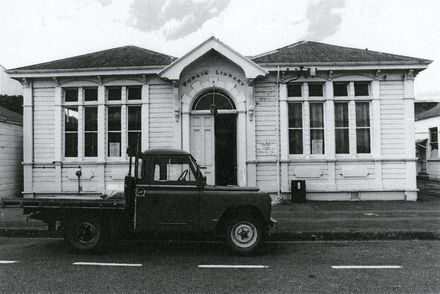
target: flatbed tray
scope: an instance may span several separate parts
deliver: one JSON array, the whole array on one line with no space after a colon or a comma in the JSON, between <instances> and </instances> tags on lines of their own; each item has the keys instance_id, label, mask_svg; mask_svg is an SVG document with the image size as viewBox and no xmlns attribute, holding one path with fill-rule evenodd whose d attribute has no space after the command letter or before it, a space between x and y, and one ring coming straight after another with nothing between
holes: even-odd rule
<instances>
[{"instance_id":1,"label":"flatbed tray","mask_svg":"<svg viewBox=\"0 0 440 294\"><path fill-rule=\"evenodd\" d=\"M19 208L70 208L93 209L125 209L125 199L117 198L111 198L103 199L98 196L77 196L68 195L64 196L50 197L26 198L5 198L1 200L1 207L4 208L12 207Z\"/></svg>"}]
</instances>

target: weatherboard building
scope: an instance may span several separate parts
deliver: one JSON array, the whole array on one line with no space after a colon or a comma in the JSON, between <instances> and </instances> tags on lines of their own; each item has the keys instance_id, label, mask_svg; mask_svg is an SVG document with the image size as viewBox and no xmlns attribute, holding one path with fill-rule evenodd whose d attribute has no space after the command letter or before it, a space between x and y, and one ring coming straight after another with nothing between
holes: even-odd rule
<instances>
[{"instance_id":1,"label":"weatherboard building","mask_svg":"<svg viewBox=\"0 0 440 294\"><path fill-rule=\"evenodd\" d=\"M37 197L46 193L75 193L78 189L77 170L81 169L81 189L86 193L122 188L128 161L125 149L140 142L142 150L153 148L170 148L187 150L195 156L210 184L256 186L273 194L274 199L288 199L292 180L306 180L308 200L413 200L417 199L414 124L414 77L432 61L422 59L312 42L300 42L253 57L246 57L215 38L210 38L180 58L174 57L133 46L122 47L35 65L8 70L8 74L22 83L24 88L24 197Z\"/></svg>"}]
</instances>

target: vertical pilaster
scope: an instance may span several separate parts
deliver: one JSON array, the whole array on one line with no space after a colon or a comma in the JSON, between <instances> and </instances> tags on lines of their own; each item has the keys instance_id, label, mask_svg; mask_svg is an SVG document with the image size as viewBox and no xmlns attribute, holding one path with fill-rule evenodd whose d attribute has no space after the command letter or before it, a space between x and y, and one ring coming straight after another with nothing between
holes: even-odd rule
<instances>
[{"instance_id":1,"label":"vertical pilaster","mask_svg":"<svg viewBox=\"0 0 440 294\"><path fill-rule=\"evenodd\" d=\"M23 86L23 145L24 185L24 193L33 193L33 88L32 81L24 78L22 82Z\"/></svg>"},{"instance_id":2,"label":"vertical pilaster","mask_svg":"<svg viewBox=\"0 0 440 294\"><path fill-rule=\"evenodd\" d=\"M416 176L415 146L415 136L414 113L414 74L413 70L410 70L405 74L404 87L405 120L406 140L406 177L407 189L415 191L417 189ZM417 200L417 194L414 192L407 192L406 196L406 200Z\"/></svg>"},{"instance_id":3,"label":"vertical pilaster","mask_svg":"<svg viewBox=\"0 0 440 294\"><path fill-rule=\"evenodd\" d=\"M127 96L127 87L123 86L122 89L121 101L122 99L121 111L121 157L125 159L127 158L127 152L126 152L128 144L128 117Z\"/></svg>"},{"instance_id":4,"label":"vertical pilaster","mask_svg":"<svg viewBox=\"0 0 440 294\"><path fill-rule=\"evenodd\" d=\"M254 80L248 80L247 91L247 105L248 109L247 114L248 118L247 125L247 181L249 186L256 186L256 148L255 125L255 98L254 94L255 89Z\"/></svg>"},{"instance_id":5,"label":"vertical pilaster","mask_svg":"<svg viewBox=\"0 0 440 294\"><path fill-rule=\"evenodd\" d=\"M142 150L146 150L149 149L149 85L146 79L144 83L142 86L142 102L141 111L142 115L141 126L141 134L142 132L141 140L142 140L141 144Z\"/></svg>"},{"instance_id":6,"label":"vertical pilaster","mask_svg":"<svg viewBox=\"0 0 440 294\"><path fill-rule=\"evenodd\" d=\"M101 83L98 87L98 157L97 159L100 163L98 171L99 173L98 186L99 184L98 191L105 191L105 167L104 163L107 155L106 149L107 151L105 137L106 139L106 116L105 99L106 101L105 92L105 88Z\"/></svg>"},{"instance_id":7,"label":"vertical pilaster","mask_svg":"<svg viewBox=\"0 0 440 294\"><path fill-rule=\"evenodd\" d=\"M303 150L305 158L310 158L311 151L310 140L310 117L309 96L309 90L308 85L307 83L303 83L303 96L304 100L303 111Z\"/></svg>"},{"instance_id":8,"label":"vertical pilaster","mask_svg":"<svg viewBox=\"0 0 440 294\"><path fill-rule=\"evenodd\" d=\"M62 153L63 151L62 139L63 135L63 119L62 94L62 90L57 79L54 79L56 84L55 89L54 114L54 160L56 192L57 191L61 192L62 188L62 166L61 162L63 157Z\"/></svg>"},{"instance_id":9,"label":"vertical pilaster","mask_svg":"<svg viewBox=\"0 0 440 294\"><path fill-rule=\"evenodd\" d=\"M331 79L330 79L325 82L325 99L326 97L325 106L325 127L325 148L326 158L330 160L327 162L328 175L328 189L334 190L336 188L335 171L335 121L333 89L333 83Z\"/></svg>"},{"instance_id":10,"label":"vertical pilaster","mask_svg":"<svg viewBox=\"0 0 440 294\"><path fill-rule=\"evenodd\" d=\"M371 107L371 113L370 117L371 121L371 148L372 156L375 161L375 169L376 189L383 189L382 166L381 157L381 121L380 92L380 88L379 75L380 71L376 71L375 79L371 83L371 94L372 98Z\"/></svg>"},{"instance_id":11,"label":"vertical pilaster","mask_svg":"<svg viewBox=\"0 0 440 294\"><path fill-rule=\"evenodd\" d=\"M279 119L280 129L280 149L281 155L280 153L281 165L281 192L288 192L289 190L288 178L289 144L288 115L287 90L287 86L284 82L279 85L280 101L279 100L280 105L280 115Z\"/></svg>"},{"instance_id":12,"label":"vertical pilaster","mask_svg":"<svg viewBox=\"0 0 440 294\"><path fill-rule=\"evenodd\" d=\"M247 146L246 141L246 128L247 124L246 119L246 113L243 111L239 111L237 119L237 144L238 142L237 150L238 154L237 159L237 167L238 165L237 174L237 181L239 186L247 186L247 179L246 156L246 150Z\"/></svg>"},{"instance_id":13,"label":"vertical pilaster","mask_svg":"<svg viewBox=\"0 0 440 294\"><path fill-rule=\"evenodd\" d=\"M78 123L78 160L83 162L84 158L84 124L85 126L84 119L84 105L83 107L84 101L83 88L80 87L78 91L79 91L78 96L78 101L80 105L78 108L78 118L79 116Z\"/></svg>"}]
</instances>

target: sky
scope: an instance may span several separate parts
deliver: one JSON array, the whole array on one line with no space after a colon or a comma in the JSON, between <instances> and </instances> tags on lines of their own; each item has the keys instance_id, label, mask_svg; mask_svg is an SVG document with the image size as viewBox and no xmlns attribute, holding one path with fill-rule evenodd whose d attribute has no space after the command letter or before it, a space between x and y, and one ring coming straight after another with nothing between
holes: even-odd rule
<instances>
[{"instance_id":1,"label":"sky","mask_svg":"<svg viewBox=\"0 0 440 294\"><path fill-rule=\"evenodd\" d=\"M0 64L7 68L13 68L92 52L127 45L134 45L178 57L186 53L213 35L245 56L255 55L303 40L308 40L429 59L434 61L428 68L417 76L415 86L417 100L440 100L440 4L438 0L286 0L122 0L0 0Z\"/></svg>"}]
</instances>

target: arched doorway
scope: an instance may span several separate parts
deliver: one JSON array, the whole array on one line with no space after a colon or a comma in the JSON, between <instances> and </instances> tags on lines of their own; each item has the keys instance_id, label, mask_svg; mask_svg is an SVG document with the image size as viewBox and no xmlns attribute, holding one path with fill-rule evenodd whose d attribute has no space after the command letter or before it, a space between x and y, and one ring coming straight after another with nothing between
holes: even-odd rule
<instances>
[{"instance_id":1,"label":"arched doorway","mask_svg":"<svg viewBox=\"0 0 440 294\"><path fill-rule=\"evenodd\" d=\"M211 89L199 95L194 101L191 111L191 152L197 159L204 173L207 177L208 184L225 185L237 185L237 112L234 102L228 94L221 90L215 89Z\"/></svg>"}]
</instances>

